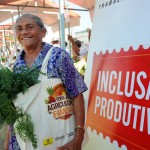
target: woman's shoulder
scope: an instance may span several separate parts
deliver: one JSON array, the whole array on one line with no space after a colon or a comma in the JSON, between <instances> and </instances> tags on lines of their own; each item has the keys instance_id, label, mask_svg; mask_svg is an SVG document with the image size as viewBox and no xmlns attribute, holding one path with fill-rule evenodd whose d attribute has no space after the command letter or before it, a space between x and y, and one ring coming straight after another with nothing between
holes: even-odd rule
<instances>
[{"instance_id":1,"label":"woman's shoulder","mask_svg":"<svg viewBox=\"0 0 150 150\"><path fill-rule=\"evenodd\" d=\"M48 52L49 51L51 51L51 56L53 56L57 55L57 56L62 53L62 52L61 48L57 47L54 46L48 43L44 42L44 44L42 54L46 55Z\"/></svg>"},{"instance_id":2,"label":"woman's shoulder","mask_svg":"<svg viewBox=\"0 0 150 150\"><path fill-rule=\"evenodd\" d=\"M67 50L61 49L63 48L53 46L49 44L47 45L48 44L44 45L47 46L47 51L49 51L50 49L51 53L50 51L51 54L50 55L49 62L52 62L54 64L59 64L63 61L65 60L70 62L71 57L69 55L66 51ZM49 50L48 48L49 46Z\"/></svg>"},{"instance_id":3,"label":"woman's shoulder","mask_svg":"<svg viewBox=\"0 0 150 150\"><path fill-rule=\"evenodd\" d=\"M69 56L67 52L65 52L67 51L59 47L54 47L53 45L52 50L52 55L63 56L67 56L65 57Z\"/></svg>"}]
</instances>

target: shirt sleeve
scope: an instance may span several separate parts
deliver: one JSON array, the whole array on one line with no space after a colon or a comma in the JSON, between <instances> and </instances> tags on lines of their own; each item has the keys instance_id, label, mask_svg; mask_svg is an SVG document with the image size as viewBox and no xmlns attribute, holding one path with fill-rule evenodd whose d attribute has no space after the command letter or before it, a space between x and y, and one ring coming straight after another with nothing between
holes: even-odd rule
<instances>
[{"instance_id":1,"label":"shirt sleeve","mask_svg":"<svg viewBox=\"0 0 150 150\"><path fill-rule=\"evenodd\" d=\"M62 81L64 84L66 88L67 93L72 97L74 97L80 94L81 93L85 92L87 89L87 87L82 77L79 73L74 66L73 62L69 55L64 51L63 53L62 51L61 58L61 64L59 68L59 72L61 76L60 76Z\"/></svg>"},{"instance_id":2,"label":"shirt sleeve","mask_svg":"<svg viewBox=\"0 0 150 150\"><path fill-rule=\"evenodd\" d=\"M58 47L53 49L48 63L48 78L53 77L53 78L57 77L61 79L66 89L66 91L72 98L75 97L81 93L85 92L87 89L87 87L82 77L79 73L74 66L73 61L66 51Z\"/></svg>"}]
</instances>

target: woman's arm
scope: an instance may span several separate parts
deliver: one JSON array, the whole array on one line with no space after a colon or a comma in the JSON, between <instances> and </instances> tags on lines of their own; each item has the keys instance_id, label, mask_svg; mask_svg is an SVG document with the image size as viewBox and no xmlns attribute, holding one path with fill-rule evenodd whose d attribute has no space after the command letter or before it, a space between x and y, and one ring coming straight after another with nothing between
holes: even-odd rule
<instances>
[{"instance_id":1,"label":"woman's arm","mask_svg":"<svg viewBox=\"0 0 150 150\"><path fill-rule=\"evenodd\" d=\"M84 99L82 94L80 94L74 98L74 112L75 116L76 126L79 126L84 127L85 119L85 112L84 103ZM81 128L79 128L78 127L76 131L79 131L77 130Z\"/></svg>"},{"instance_id":2,"label":"woman's arm","mask_svg":"<svg viewBox=\"0 0 150 150\"><path fill-rule=\"evenodd\" d=\"M84 95L80 94L74 98L74 110L75 118L76 128L77 126L74 139L70 142L63 146L58 148L58 150L66 150L64 149L73 150L81 150L82 143L84 138L84 129L85 115L84 100L83 96Z\"/></svg>"},{"instance_id":3,"label":"woman's arm","mask_svg":"<svg viewBox=\"0 0 150 150\"><path fill-rule=\"evenodd\" d=\"M4 145L4 149L7 150L9 149L9 144L10 134L10 130L8 126L6 133L6 135Z\"/></svg>"}]
</instances>

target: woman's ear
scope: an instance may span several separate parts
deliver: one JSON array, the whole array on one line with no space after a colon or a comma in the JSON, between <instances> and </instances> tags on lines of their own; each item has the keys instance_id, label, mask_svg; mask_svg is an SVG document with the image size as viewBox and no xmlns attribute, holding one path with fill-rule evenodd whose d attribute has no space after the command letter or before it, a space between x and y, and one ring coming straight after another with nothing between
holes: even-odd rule
<instances>
[{"instance_id":1,"label":"woman's ear","mask_svg":"<svg viewBox=\"0 0 150 150\"><path fill-rule=\"evenodd\" d=\"M44 38L47 32L47 30L48 29L44 28L42 30L42 37Z\"/></svg>"}]
</instances>

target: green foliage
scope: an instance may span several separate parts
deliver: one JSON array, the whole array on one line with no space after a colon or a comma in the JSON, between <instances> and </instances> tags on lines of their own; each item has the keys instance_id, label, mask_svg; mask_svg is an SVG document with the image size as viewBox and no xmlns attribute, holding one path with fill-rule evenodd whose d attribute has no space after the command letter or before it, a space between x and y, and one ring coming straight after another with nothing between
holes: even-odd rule
<instances>
[{"instance_id":1,"label":"green foliage","mask_svg":"<svg viewBox=\"0 0 150 150\"><path fill-rule=\"evenodd\" d=\"M18 115L17 111L16 111L14 106L13 105L13 104L6 94L5 93L1 93L0 96L0 109L1 123L3 124L5 122L10 125L13 125Z\"/></svg>"},{"instance_id":2,"label":"green foliage","mask_svg":"<svg viewBox=\"0 0 150 150\"><path fill-rule=\"evenodd\" d=\"M13 103L14 99L16 98L18 93L23 92L23 93L27 91L29 87L30 87L38 83L39 82L38 77L38 76L40 72L36 69L22 68L19 70L15 70L15 72L7 68L3 68L1 69L0 70L0 127L4 124L13 125L16 121L18 122L16 128L18 133L23 140L25 140L27 137L30 141L31 140L33 147L36 148L37 146L37 140L34 134L34 126L31 120L31 117L20 108L15 108L14 104ZM18 72L20 73L15 73Z\"/></svg>"},{"instance_id":3,"label":"green foliage","mask_svg":"<svg viewBox=\"0 0 150 150\"><path fill-rule=\"evenodd\" d=\"M86 68L86 57L83 58L79 61L75 62L74 64L79 73L84 77L85 72Z\"/></svg>"},{"instance_id":4,"label":"green foliage","mask_svg":"<svg viewBox=\"0 0 150 150\"><path fill-rule=\"evenodd\" d=\"M53 87L49 87L48 86L47 91L49 95L53 95L54 93Z\"/></svg>"},{"instance_id":5,"label":"green foliage","mask_svg":"<svg viewBox=\"0 0 150 150\"><path fill-rule=\"evenodd\" d=\"M27 114L24 115L24 116L18 119L16 124L15 128L17 131L15 132L18 132L20 136L24 141L28 138L32 143L33 147L35 147L36 149L37 145L37 140L35 135L33 134L34 128L33 128L34 126L31 120L31 116L30 116Z\"/></svg>"}]
</instances>

